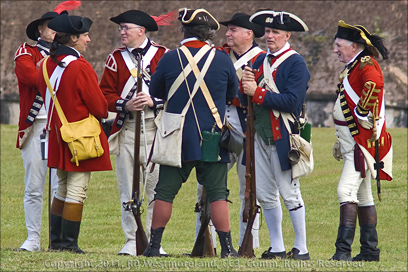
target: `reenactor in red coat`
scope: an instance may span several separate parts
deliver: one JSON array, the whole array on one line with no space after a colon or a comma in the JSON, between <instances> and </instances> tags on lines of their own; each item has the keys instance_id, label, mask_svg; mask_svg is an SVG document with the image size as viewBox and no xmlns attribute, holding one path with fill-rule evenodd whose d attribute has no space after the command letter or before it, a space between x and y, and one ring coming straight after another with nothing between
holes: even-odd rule
<instances>
[{"instance_id":1,"label":"reenactor in red coat","mask_svg":"<svg viewBox=\"0 0 408 272\"><path fill-rule=\"evenodd\" d=\"M36 83L39 68L39 64L49 53L49 49L54 38L56 32L48 28L48 22L60 14L54 11L45 13L40 19L35 20L28 25L26 29L26 33L29 38L37 42L34 46L24 42L15 53L15 72L17 77L19 90L19 100L20 112L18 126L17 148L21 149L25 172L25 185L24 202L25 218L28 236L25 242L21 245L20 250L35 251L40 251L40 236L44 187L47 171L47 160L42 160L41 151L41 142L40 137L45 128L47 116L43 104L43 100L38 90ZM58 180L55 169L51 171L51 180L53 193L56 191Z\"/></svg>"},{"instance_id":2,"label":"reenactor in red coat","mask_svg":"<svg viewBox=\"0 0 408 272\"><path fill-rule=\"evenodd\" d=\"M336 260L371 261L379 261L378 237L376 229L377 219L376 210L371 190L371 178L377 178L377 187L381 179L392 180L392 156L391 135L386 131L385 116L384 81L381 69L375 58L381 54L384 60L388 58L388 51L380 37L370 34L364 26L357 25L353 26L339 20L337 32L335 36L334 51L338 56L339 61L347 65L340 76L340 83L338 87L338 95L333 111L337 140L333 149L333 155L338 160L343 159L344 166L337 190L340 207L340 221L336 243L336 252L331 259ZM354 239L357 216L359 220L361 251L357 256L351 259L351 245Z\"/></svg>"},{"instance_id":3,"label":"reenactor in red coat","mask_svg":"<svg viewBox=\"0 0 408 272\"><path fill-rule=\"evenodd\" d=\"M51 212L51 249L65 250L77 253L85 253L78 247L78 239L80 228L84 201L87 196L86 192L88 188L92 171L99 171L112 170L107 139L104 133L100 133L100 140L104 152L102 156L86 160L80 161L78 165L71 161L72 155L67 143L62 140L60 129L61 125L60 118L54 106L45 82L44 75L41 70L37 79L37 84L44 100L48 114L47 129L49 129L49 152L48 167L57 168L57 174L59 179L58 190L53 200ZM106 118L108 114L107 102L99 86L97 75L91 65L80 55L85 52L90 41L89 30L92 24L92 20L86 17L62 15L50 21L49 27L58 32L52 44L50 51L50 56L46 64L46 69L53 87L59 102L68 122L75 122L85 119L91 114L98 118Z\"/></svg>"},{"instance_id":4,"label":"reenactor in red coat","mask_svg":"<svg viewBox=\"0 0 408 272\"><path fill-rule=\"evenodd\" d=\"M117 181L120 198L120 204L129 202L132 198L132 190L134 155L136 111L141 111L144 124L141 128L140 156L141 168L147 169L145 188L147 197L146 222L147 235L150 236L150 228L154 202L154 189L158 180L159 166L152 167L152 163L147 166L147 160L156 130L154 119L158 110L163 109L163 100L155 98L149 94L150 78L154 72L159 61L168 49L151 41L145 34L150 31L158 31L158 26L153 17L140 10L129 10L109 19L118 25L124 47L117 48L108 55L100 86L107 100L109 111L117 114L109 138L110 153L116 156ZM134 217L131 211L121 208L122 227L127 241L118 254L136 256L136 244L135 239L136 225ZM142 56L142 91L137 93L134 87L137 83L136 55L140 52ZM166 254L161 248L161 254Z\"/></svg>"}]
</instances>

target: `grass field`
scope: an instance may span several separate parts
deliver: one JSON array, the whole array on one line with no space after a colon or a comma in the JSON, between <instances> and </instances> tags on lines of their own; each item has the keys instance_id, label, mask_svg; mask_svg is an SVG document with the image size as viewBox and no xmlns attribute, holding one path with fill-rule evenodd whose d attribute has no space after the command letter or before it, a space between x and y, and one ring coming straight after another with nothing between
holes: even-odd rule
<instances>
[{"instance_id":1,"label":"grass field","mask_svg":"<svg viewBox=\"0 0 408 272\"><path fill-rule=\"evenodd\" d=\"M332 156L332 147L335 140L333 128L313 128L313 136L315 163L314 172L306 178L301 179L302 193L306 206L307 242L311 260L307 261L271 260L267 261L259 259L263 251L269 247L269 237L267 228L263 217L260 229L260 248L255 249L256 259L189 258L184 255L192 250L194 241L195 221L196 216L194 212L196 183L193 174L183 186L174 203L172 217L163 235L162 246L171 256L167 258L153 258L120 256L116 255L125 242L121 226L120 211L121 207L117 188L115 171L92 173L87 199L85 203L79 241L79 246L88 254L80 255L63 252L48 252L48 231L47 200L45 196L41 236L42 252L36 253L15 251L26 239L26 233L23 205L24 183L24 171L21 153L15 146L17 126L1 125L1 271L407 271L407 129L388 129L393 137L394 158L393 163L393 182L382 181L382 202L379 202L375 192L375 201L377 206L379 246L381 253L379 263L327 261L335 251L334 243L336 238L339 219L339 206L337 200L336 188L342 169L342 162L337 162ZM229 172L228 186L230 190L230 213L233 244L237 249L239 210L238 185L235 169ZM283 232L286 250L289 251L293 247L294 236L288 212L284 208L283 217ZM359 253L359 232L357 229L352 255ZM377 190L373 181L373 193ZM113 166L116 159L112 156ZM219 243L216 250L220 252Z\"/></svg>"}]
</instances>

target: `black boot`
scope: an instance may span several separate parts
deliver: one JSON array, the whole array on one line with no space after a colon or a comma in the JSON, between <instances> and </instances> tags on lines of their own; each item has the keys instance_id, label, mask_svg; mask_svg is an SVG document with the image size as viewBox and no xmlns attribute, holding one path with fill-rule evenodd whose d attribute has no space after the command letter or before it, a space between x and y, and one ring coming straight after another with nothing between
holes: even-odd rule
<instances>
[{"instance_id":1,"label":"black boot","mask_svg":"<svg viewBox=\"0 0 408 272\"><path fill-rule=\"evenodd\" d=\"M216 231L219 237L219 239L221 246L221 258L232 257L239 257L238 253L236 251L233 247L232 244L231 235L230 231L228 232Z\"/></svg>"},{"instance_id":2,"label":"black boot","mask_svg":"<svg viewBox=\"0 0 408 272\"><path fill-rule=\"evenodd\" d=\"M143 253L143 256L150 257L161 257L160 251L160 247L162 236L163 233L165 228L163 227L162 227L155 229L156 230L151 229L151 234L150 241L148 246Z\"/></svg>"},{"instance_id":3,"label":"black boot","mask_svg":"<svg viewBox=\"0 0 408 272\"><path fill-rule=\"evenodd\" d=\"M62 238L61 246L61 250L70 251L80 254L84 254L84 251L81 250L78 245L78 238L80 230L81 221L82 217L83 205L82 203L77 203L65 202L62 217L62 231L61 240Z\"/></svg>"},{"instance_id":4,"label":"black boot","mask_svg":"<svg viewBox=\"0 0 408 272\"><path fill-rule=\"evenodd\" d=\"M357 207L358 209L357 203L348 202L340 206L340 224L338 230L338 234L337 239L335 244L336 248L336 253L332 256L331 260L346 261L351 261L351 246L353 242L355 234L356 223L357 215Z\"/></svg>"},{"instance_id":5,"label":"black boot","mask_svg":"<svg viewBox=\"0 0 408 272\"><path fill-rule=\"evenodd\" d=\"M64 201L59 199L54 196L52 203L50 217L50 237L51 241L50 248L52 250L61 250L62 234L62 216L65 202Z\"/></svg>"},{"instance_id":6,"label":"black boot","mask_svg":"<svg viewBox=\"0 0 408 272\"><path fill-rule=\"evenodd\" d=\"M359 254L355 256L352 260L355 261L379 261L379 257L380 251L377 247L378 243L378 238L376 229L377 219L377 215L376 210L374 204L373 206L359 207L358 210L358 214L360 229L360 243L361 245Z\"/></svg>"},{"instance_id":7,"label":"black boot","mask_svg":"<svg viewBox=\"0 0 408 272\"><path fill-rule=\"evenodd\" d=\"M62 234L62 217L51 213L50 219L51 223L51 228L50 230L51 234L50 233L51 242L50 249L55 250L61 250Z\"/></svg>"},{"instance_id":8,"label":"black boot","mask_svg":"<svg viewBox=\"0 0 408 272\"><path fill-rule=\"evenodd\" d=\"M85 252L80 249L78 245L78 238L80 230L80 227L81 221L78 222L74 221L70 221L63 218L62 219L62 237L61 250L70 251L80 254L84 254Z\"/></svg>"}]
</instances>

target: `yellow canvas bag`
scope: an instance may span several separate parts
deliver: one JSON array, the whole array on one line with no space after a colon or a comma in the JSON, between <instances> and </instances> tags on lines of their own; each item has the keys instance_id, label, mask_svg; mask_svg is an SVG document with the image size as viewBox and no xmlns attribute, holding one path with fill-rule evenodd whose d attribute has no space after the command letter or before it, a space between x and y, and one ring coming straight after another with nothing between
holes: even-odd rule
<instances>
[{"instance_id":1,"label":"yellow canvas bag","mask_svg":"<svg viewBox=\"0 0 408 272\"><path fill-rule=\"evenodd\" d=\"M101 144L100 137L101 129L100 124L96 118L91 114L85 119L75 122L68 122L50 83L48 73L46 69L46 64L48 57L43 61L43 73L45 81L52 98L62 125L60 129L62 140L67 143L70 151L72 155L71 162L79 166L79 161L100 157L104 154L104 151Z\"/></svg>"}]
</instances>

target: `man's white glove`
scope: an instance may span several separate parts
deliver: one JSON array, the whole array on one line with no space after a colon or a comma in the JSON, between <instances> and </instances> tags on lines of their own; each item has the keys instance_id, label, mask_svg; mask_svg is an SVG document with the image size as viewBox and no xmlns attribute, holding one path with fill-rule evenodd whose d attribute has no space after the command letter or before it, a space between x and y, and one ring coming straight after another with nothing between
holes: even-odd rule
<instances>
[{"instance_id":1,"label":"man's white glove","mask_svg":"<svg viewBox=\"0 0 408 272\"><path fill-rule=\"evenodd\" d=\"M332 150L333 152L333 156L338 162L341 159L343 159L342 154L340 149L340 145L341 146L339 141L337 140L334 145Z\"/></svg>"},{"instance_id":2,"label":"man's white glove","mask_svg":"<svg viewBox=\"0 0 408 272\"><path fill-rule=\"evenodd\" d=\"M370 129L373 128L374 122L373 115L370 111L369 114L367 116L363 117L357 114L356 115L358 119L358 121L362 127L366 129Z\"/></svg>"}]
</instances>

